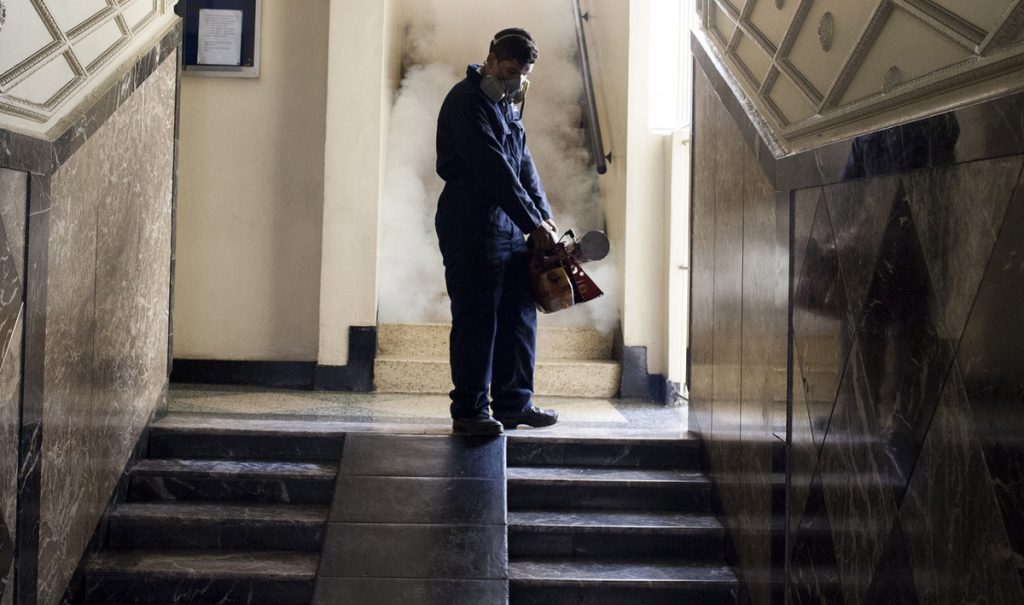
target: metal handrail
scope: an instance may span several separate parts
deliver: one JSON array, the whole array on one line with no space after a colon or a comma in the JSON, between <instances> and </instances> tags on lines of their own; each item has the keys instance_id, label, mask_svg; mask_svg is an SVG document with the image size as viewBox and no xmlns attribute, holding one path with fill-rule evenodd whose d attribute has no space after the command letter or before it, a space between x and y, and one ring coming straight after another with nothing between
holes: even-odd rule
<instances>
[{"instance_id":1,"label":"metal handrail","mask_svg":"<svg viewBox=\"0 0 1024 605\"><path fill-rule=\"evenodd\" d=\"M598 174L604 174L608 171L606 162L611 162L611 153L605 154L598 117L585 35L583 28L583 21L589 19L589 14L581 11L580 0L572 0L573 10L585 97L585 109L589 129L591 148L595 163L595 167Z\"/></svg>"}]
</instances>

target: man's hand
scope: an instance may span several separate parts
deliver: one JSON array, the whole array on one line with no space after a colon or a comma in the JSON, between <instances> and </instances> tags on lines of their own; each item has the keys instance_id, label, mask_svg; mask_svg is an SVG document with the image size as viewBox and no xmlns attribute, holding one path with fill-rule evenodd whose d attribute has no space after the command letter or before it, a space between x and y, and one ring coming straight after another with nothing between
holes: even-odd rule
<instances>
[{"instance_id":1,"label":"man's hand","mask_svg":"<svg viewBox=\"0 0 1024 605\"><path fill-rule=\"evenodd\" d=\"M551 219L547 219L542 223L530 234L533 242L540 250L546 252L555 246L557 242L557 233L555 225Z\"/></svg>"}]
</instances>

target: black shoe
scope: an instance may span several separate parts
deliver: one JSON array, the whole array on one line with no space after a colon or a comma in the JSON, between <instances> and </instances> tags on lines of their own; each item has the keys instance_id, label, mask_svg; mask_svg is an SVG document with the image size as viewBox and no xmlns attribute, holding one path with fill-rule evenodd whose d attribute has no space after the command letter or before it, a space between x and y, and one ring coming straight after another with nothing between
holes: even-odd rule
<instances>
[{"instance_id":1,"label":"black shoe","mask_svg":"<svg viewBox=\"0 0 1024 605\"><path fill-rule=\"evenodd\" d=\"M496 436L503 433L502 423L489 416L483 416L481 417L460 419L458 418L453 419L453 432L459 434L481 436Z\"/></svg>"},{"instance_id":2,"label":"black shoe","mask_svg":"<svg viewBox=\"0 0 1024 605\"><path fill-rule=\"evenodd\" d=\"M518 426L524 424L536 428L554 425L558 420L558 415L556 411L552 410L544 410L535 406L531 406L521 413L509 414L504 414L495 418L507 429L514 429Z\"/></svg>"}]
</instances>

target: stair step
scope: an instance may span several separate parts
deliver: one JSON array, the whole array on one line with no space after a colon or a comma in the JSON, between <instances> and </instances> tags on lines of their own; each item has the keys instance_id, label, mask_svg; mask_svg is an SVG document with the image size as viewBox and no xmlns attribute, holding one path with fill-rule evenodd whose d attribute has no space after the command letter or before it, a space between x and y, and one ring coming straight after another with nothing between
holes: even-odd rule
<instances>
[{"instance_id":1,"label":"stair step","mask_svg":"<svg viewBox=\"0 0 1024 605\"><path fill-rule=\"evenodd\" d=\"M611 398L616 396L619 390L621 367L616 361L577 360L573 361L537 361L535 373L535 394L541 396L585 397L593 398ZM376 357L374 383L377 391L384 393L418 393L441 394L447 393L452 389L448 359L405 358L384 355Z\"/></svg>"},{"instance_id":2,"label":"stair step","mask_svg":"<svg viewBox=\"0 0 1024 605\"><path fill-rule=\"evenodd\" d=\"M508 505L510 510L537 509L565 510L570 509L665 510L707 512L710 506L710 482L702 473L690 471L631 469L585 467L534 467L525 466L507 468L508 490Z\"/></svg>"},{"instance_id":3,"label":"stair step","mask_svg":"<svg viewBox=\"0 0 1024 605\"><path fill-rule=\"evenodd\" d=\"M152 547L186 549L216 548L291 551L319 551L326 527L329 507L320 505L176 502L155 502L121 504L109 515L108 544L115 549Z\"/></svg>"},{"instance_id":4,"label":"stair step","mask_svg":"<svg viewBox=\"0 0 1024 605\"><path fill-rule=\"evenodd\" d=\"M220 501L283 502L318 504L330 504L338 465L329 463L167 459L146 459L137 463L130 472L129 500L195 500Z\"/></svg>"},{"instance_id":5,"label":"stair step","mask_svg":"<svg viewBox=\"0 0 1024 605\"><path fill-rule=\"evenodd\" d=\"M311 434L307 431L281 431L255 430L234 424L234 431L213 430L208 427L196 428L162 425L158 422L151 426L148 455L155 458L191 458L247 460L306 461L336 461L340 459L343 442L343 434Z\"/></svg>"},{"instance_id":6,"label":"stair step","mask_svg":"<svg viewBox=\"0 0 1024 605\"><path fill-rule=\"evenodd\" d=\"M449 353L450 324L383 324L378 327L378 354L386 356L447 360ZM605 334L591 328L553 327L542 327L538 330L537 349L539 359L546 360L588 360L611 359L613 350L613 336L610 332Z\"/></svg>"},{"instance_id":7,"label":"stair step","mask_svg":"<svg viewBox=\"0 0 1024 605\"><path fill-rule=\"evenodd\" d=\"M514 436L507 440L507 462L511 466L546 465L597 466L610 467L698 469L701 443L698 438L682 439L648 439L640 440L631 438L613 439L531 437Z\"/></svg>"},{"instance_id":8,"label":"stair step","mask_svg":"<svg viewBox=\"0 0 1024 605\"><path fill-rule=\"evenodd\" d=\"M289 552L183 551L128 550L100 552L85 563L85 602L92 603L130 602L135 603L258 603L295 604L311 602L319 558L317 554Z\"/></svg>"},{"instance_id":9,"label":"stair step","mask_svg":"<svg viewBox=\"0 0 1024 605\"><path fill-rule=\"evenodd\" d=\"M740 584L730 568L724 565L661 561L640 563L632 561L553 559L513 560L509 565L510 603L514 605L529 603L597 603L603 605L633 604L656 605L675 605L688 599L704 604L739 603Z\"/></svg>"},{"instance_id":10,"label":"stair step","mask_svg":"<svg viewBox=\"0 0 1024 605\"><path fill-rule=\"evenodd\" d=\"M721 559L724 555L724 529L718 520L711 514L690 514L667 512L609 511L513 511L508 513L509 550L512 557L636 557L686 559Z\"/></svg>"}]
</instances>

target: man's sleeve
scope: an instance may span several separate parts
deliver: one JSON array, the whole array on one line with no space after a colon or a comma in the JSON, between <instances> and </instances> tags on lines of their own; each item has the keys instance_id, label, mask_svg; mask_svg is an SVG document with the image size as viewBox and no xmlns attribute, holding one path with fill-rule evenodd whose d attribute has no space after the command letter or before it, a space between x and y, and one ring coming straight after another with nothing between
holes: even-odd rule
<instances>
[{"instance_id":1,"label":"man's sleeve","mask_svg":"<svg viewBox=\"0 0 1024 605\"><path fill-rule=\"evenodd\" d=\"M529 233L538 228L546 217L538 208L507 160L482 106L459 99L449 116L453 146L457 155L486 195L495 201L524 233Z\"/></svg>"},{"instance_id":2,"label":"man's sleeve","mask_svg":"<svg viewBox=\"0 0 1024 605\"><path fill-rule=\"evenodd\" d=\"M524 141L524 155L520 170L520 181L542 216L546 220L552 218L553 214L547 195L543 187L534 162L528 148Z\"/></svg>"}]
</instances>

